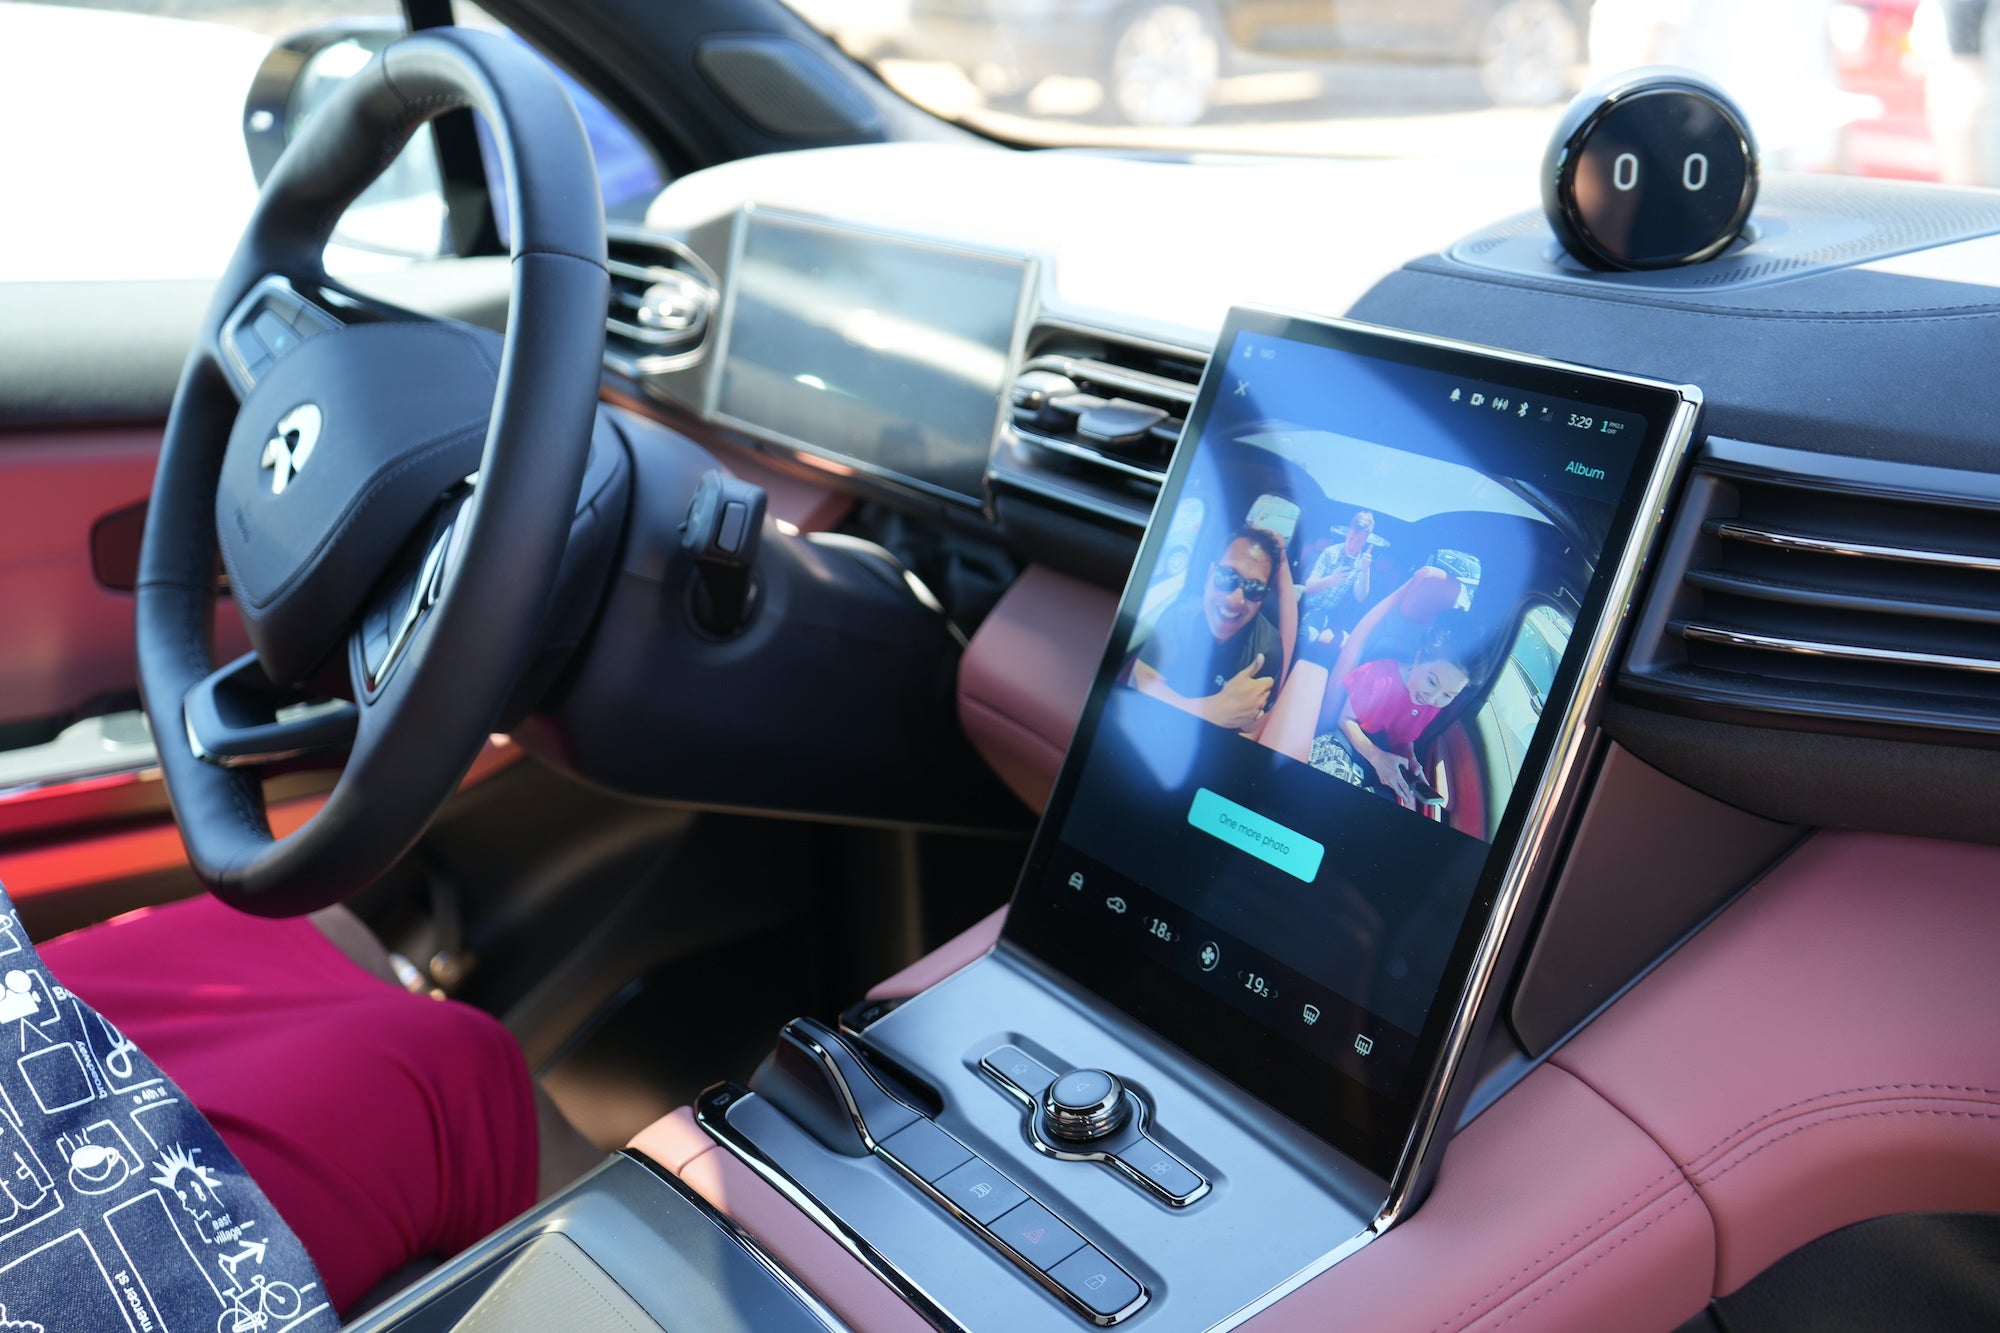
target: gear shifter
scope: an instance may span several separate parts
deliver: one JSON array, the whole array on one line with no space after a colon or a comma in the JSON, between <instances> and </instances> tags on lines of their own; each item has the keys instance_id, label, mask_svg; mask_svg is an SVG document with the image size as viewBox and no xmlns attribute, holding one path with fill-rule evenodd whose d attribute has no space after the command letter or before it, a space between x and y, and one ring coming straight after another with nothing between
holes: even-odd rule
<instances>
[{"instance_id":1,"label":"gear shifter","mask_svg":"<svg viewBox=\"0 0 2000 1333\"><path fill-rule=\"evenodd\" d=\"M754 610L755 595L754 568L761 540L768 495L762 488L717 470L705 473L698 484L681 530L683 548L693 555L698 581L692 590L691 615L702 630L718 638L730 637L746 626Z\"/></svg>"}]
</instances>

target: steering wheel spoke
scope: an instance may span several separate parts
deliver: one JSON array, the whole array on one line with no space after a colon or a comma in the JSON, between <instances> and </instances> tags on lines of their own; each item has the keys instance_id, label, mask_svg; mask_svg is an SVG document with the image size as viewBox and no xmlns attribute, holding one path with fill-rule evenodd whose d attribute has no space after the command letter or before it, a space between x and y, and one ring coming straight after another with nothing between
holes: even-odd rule
<instances>
[{"instance_id":1,"label":"steering wheel spoke","mask_svg":"<svg viewBox=\"0 0 2000 1333\"><path fill-rule=\"evenodd\" d=\"M255 653L249 653L211 673L188 691L183 700L183 718L190 750L203 762L225 768L257 766L347 748L355 736L359 713L354 703L335 699L306 700L273 685L262 670Z\"/></svg>"},{"instance_id":2,"label":"steering wheel spoke","mask_svg":"<svg viewBox=\"0 0 2000 1333\"><path fill-rule=\"evenodd\" d=\"M411 543L369 603L350 639L350 673L356 697L365 708L377 701L390 686L397 669L411 656L444 592L446 578L469 530L465 512L475 478L468 478L447 496L422 530L422 540Z\"/></svg>"}]
</instances>

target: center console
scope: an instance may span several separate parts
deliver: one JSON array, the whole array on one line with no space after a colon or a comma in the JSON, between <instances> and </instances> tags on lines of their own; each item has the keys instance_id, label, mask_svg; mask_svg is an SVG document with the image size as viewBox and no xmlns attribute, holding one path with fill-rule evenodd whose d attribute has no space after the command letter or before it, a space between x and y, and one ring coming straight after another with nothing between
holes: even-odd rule
<instances>
[{"instance_id":1,"label":"center console","mask_svg":"<svg viewBox=\"0 0 2000 1333\"><path fill-rule=\"evenodd\" d=\"M693 1108L698 1129L939 1328L1233 1327L1363 1247L1420 1204L1472 1082L1468 1064L1549 878L1593 735L1598 686L1678 470L1700 400L1691 390L1355 325L1245 309L1231 316L1194 407L1000 940L985 956L902 1004L852 1010L839 1027L796 1019L747 1085L717 1084Z\"/></svg>"}]
</instances>

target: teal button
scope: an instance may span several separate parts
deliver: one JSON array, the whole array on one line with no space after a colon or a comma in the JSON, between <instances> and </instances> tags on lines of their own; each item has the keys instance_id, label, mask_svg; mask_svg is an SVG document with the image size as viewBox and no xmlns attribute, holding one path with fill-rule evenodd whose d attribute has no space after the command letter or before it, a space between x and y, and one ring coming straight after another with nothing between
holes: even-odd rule
<instances>
[{"instance_id":1,"label":"teal button","mask_svg":"<svg viewBox=\"0 0 2000 1333\"><path fill-rule=\"evenodd\" d=\"M1208 789L1198 789L1187 816L1190 825L1305 882L1311 883L1317 875L1324 853L1324 846Z\"/></svg>"}]
</instances>

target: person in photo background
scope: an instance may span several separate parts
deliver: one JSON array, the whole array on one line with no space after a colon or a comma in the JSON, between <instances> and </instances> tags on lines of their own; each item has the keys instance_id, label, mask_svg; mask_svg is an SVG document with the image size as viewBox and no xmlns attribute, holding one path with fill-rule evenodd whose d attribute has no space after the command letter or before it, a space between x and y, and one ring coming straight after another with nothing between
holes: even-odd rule
<instances>
[{"instance_id":1,"label":"person in photo background","mask_svg":"<svg viewBox=\"0 0 2000 1333\"><path fill-rule=\"evenodd\" d=\"M1339 622L1348 610L1365 602L1369 595L1376 520L1373 514L1365 510L1354 513L1339 544L1329 545L1319 555L1299 592L1299 618L1301 627L1308 635L1342 627Z\"/></svg>"},{"instance_id":2,"label":"person in photo background","mask_svg":"<svg viewBox=\"0 0 2000 1333\"><path fill-rule=\"evenodd\" d=\"M1286 654L1278 628L1261 611L1272 596L1290 597L1289 576L1282 541L1267 529L1245 525L1234 530L1197 585L1188 589L1161 616L1150 638L1138 650L1128 672L1132 688L1234 732L1257 726L1284 671Z\"/></svg>"}]
</instances>

